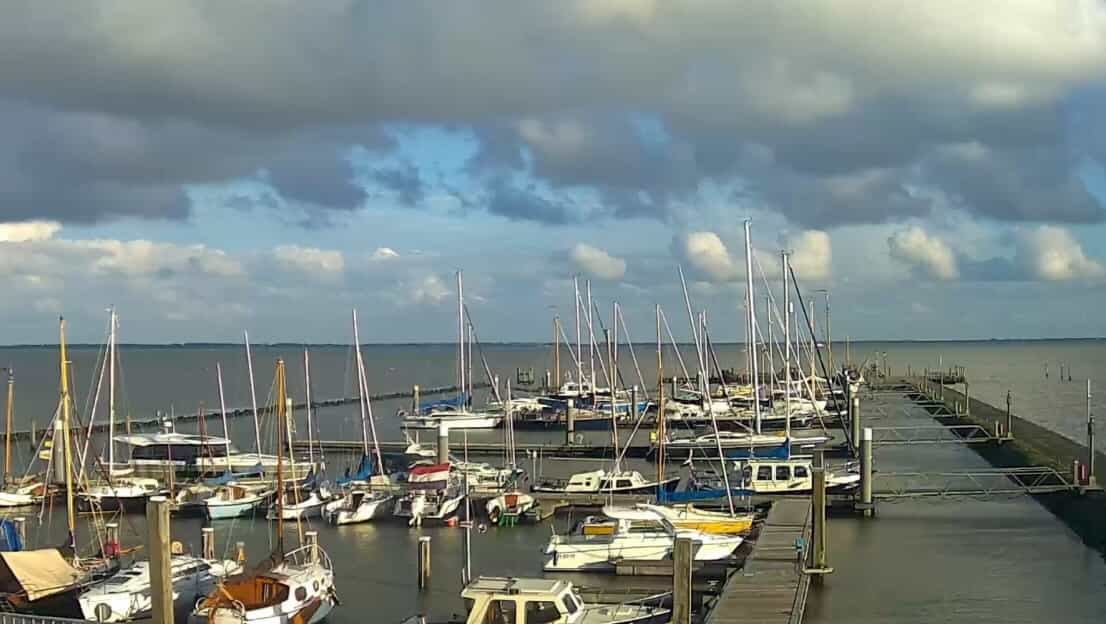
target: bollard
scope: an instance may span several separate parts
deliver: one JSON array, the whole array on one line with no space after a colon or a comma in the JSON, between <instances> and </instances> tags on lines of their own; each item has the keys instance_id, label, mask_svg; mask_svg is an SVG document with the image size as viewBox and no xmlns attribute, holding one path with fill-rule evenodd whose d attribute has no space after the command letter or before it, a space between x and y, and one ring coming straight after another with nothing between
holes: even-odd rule
<instances>
[{"instance_id":1,"label":"bollard","mask_svg":"<svg viewBox=\"0 0 1106 624\"><path fill-rule=\"evenodd\" d=\"M576 411L574 399L568 399L566 411L566 445L573 445L575 434L575 425Z\"/></svg>"},{"instance_id":2,"label":"bollard","mask_svg":"<svg viewBox=\"0 0 1106 624\"><path fill-rule=\"evenodd\" d=\"M694 543L691 538L683 537L677 537L674 542L673 555L673 606L671 614L671 624L691 624L692 577L693 553Z\"/></svg>"},{"instance_id":3,"label":"bollard","mask_svg":"<svg viewBox=\"0 0 1106 624\"><path fill-rule=\"evenodd\" d=\"M26 539L26 517L17 517L13 519L16 532L22 545L25 545Z\"/></svg>"},{"instance_id":4,"label":"bollard","mask_svg":"<svg viewBox=\"0 0 1106 624\"><path fill-rule=\"evenodd\" d=\"M315 563L319 561L319 555L318 532L314 530L304 532L305 543L308 547L308 553L310 563Z\"/></svg>"},{"instance_id":5,"label":"bollard","mask_svg":"<svg viewBox=\"0 0 1106 624\"><path fill-rule=\"evenodd\" d=\"M861 507L864 517L873 517L875 509L873 502L873 465L874 461L873 450L873 432L871 428L864 428L862 432L861 443Z\"/></svg>"},{"instance_id":6,"label":"bollard","mask_svg":"<svg viewBox=\"0 0 1106 624\"><path fill-rule=\"evenodd\" d=\"M449 433L448 426L442 422L439 426L437 446L437 464L445 464L449 463Z\"/></svg>"},{"instance_id":7,"label":"bollard","mask_svg":"<svg viewBox=\"0 0 1106 624\"><path fill-rule=\"evenodd\" d=\"M861 415L860 400L859 396L853 396L851 403L851 410L850 418L852 435L851 439L855 449L858 448L861 430Z\"/></svg>"},{"instance_id":8,"label":"bollard","mask_svg":"<svg viewBox=\"0 0 1106 624\"><path fill-rule=\"evenodd\" d=\"M244 564L247 560L247 555L245 543L246 542L238 541L235 548L236 554L235 558L237 562Z\"/></svg>"},{"instance_id":9,"label":"bollard","mask_svg":"<svg viewBox=\"0 0 1106 624\"><path fill-rule=\"evenodd\" d=\"M148 499L146 511L149 533L147 545L150 555L150 593L152 604L152 621L162 623L173 624L175 616L171 570L169 502L163 495Z\"/></svg>"},{"instance_id":10,"label":"bollard","mask_svg":"<svg viewBox=\"0 0 1106 624\"><path fill-rule=\"evenodd\" d=\"M420 590L426 588L429 583L431 571L431 552L430 548L431 540L431 536L421 536L418 540L417 563L417 583Z\"/></svg>"},{"instance_id":11,"label":"bollard","mask_svg":"<svg viewBox=\"0 0 1106 624\"><path fill-rule=\"evenodd\" d=\"M812 505L813 553L812 572L819 574L827 572L826 557L826 508L825 471L822 451L815 451L811 473L812 479Z\"/></svg>"},{"instance_id":12,"label":"bollard","mask_svg":"<svg viewBox=\"0 0 1106 624\"><path fill-rule=\"evenodd\" d=\"M215 560L215 554L216 550L215 546L214 531L213 527L203 527L201 530L201 544L202 558L211 561Z\"/></svg>"}]
</instances>

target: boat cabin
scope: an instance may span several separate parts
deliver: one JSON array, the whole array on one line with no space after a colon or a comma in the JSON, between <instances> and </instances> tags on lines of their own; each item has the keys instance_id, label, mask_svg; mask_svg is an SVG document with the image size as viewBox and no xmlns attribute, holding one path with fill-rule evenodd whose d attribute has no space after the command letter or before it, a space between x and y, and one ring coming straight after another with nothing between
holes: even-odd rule
<instances>
[{"instance_id":1,"label":"boat cabin","mask_svg":"<svg viewBox=\"0 0 1106 624\"><path fill-rule=\"evenodd\" d=\"M571 583L565 580L536 579L526 578L478 577L461 592L468 615L465 624L564 624L580 621L584 612L583 603Z\"/></svg>"}]
</instances>

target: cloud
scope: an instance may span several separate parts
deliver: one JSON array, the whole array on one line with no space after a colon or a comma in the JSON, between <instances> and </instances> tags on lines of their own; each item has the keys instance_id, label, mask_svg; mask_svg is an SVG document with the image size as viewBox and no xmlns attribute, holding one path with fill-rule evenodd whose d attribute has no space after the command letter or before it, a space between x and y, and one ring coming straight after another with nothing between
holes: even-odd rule
<instances>
[{"instance_id":1,"label":"cloud","mask_svg":"<svg viewBox=\"0 0 1106 624\"><path fill-rule=\"evenodd\" d=\"M0 223L0 243L7 242L18 242L39 241L52 238L61 228L61 224L55 221L28 221L22 222Z\"/></svg>"},{"instance_id":2,"label":"cloud","mask_svg":"<svg viewBox=\"0 0 1106 624\"><path fill-rule=\"evenodd\" d=\"M625 260L612 256L603 250L591 246L584 243L577 243L571 250L569 256L574 266L579 270L593 277L604 280L613 281L622 278L625 274L627 266Z\"/></svg>"},{"instance_id":3,"label":"cloud","mask_svg":"<svg viewBox=\"0 0 1106 624\"><path fill-rule=\"evenodd\" d=\"M952 280L958 278L959 274L956 256L948 244L936 236L929 234L919 226L911 226L893 233L887 240L890 255L912 267L918 268L930 277L940 280Z\"/></svg>"},{"instance_id":4,"label":"cloud","mask_svg":"<svg viewBox=\"0 0 1106 624\"><path fill-rule=\"evenodd\" d=\"M452 293L443 280L437 274L431 274L404 284L402 288L406 295L407 301L417 305L439 305L451 297Z\"/></svg>"},{"instance_id":5,"label":"cloud","mask_svg":"<svg viewBox=\"0 0 1106 624\"><path fill-rule=\"evenodd\" d=\"M716 233L708 231L698 231L676 236L673 241L673 249L678 258L716 283L732 281L743 273L732 258L726 246Z\"/></svg>"},{"instance_id":6,"label":"cloud","mask_svg":"<svg viewBox=\"0 0 1106 624\"><path fill-rule=\"evenodd\" d=\"M370 260L375 261L385 261L391 259L397 258L401 255L390 247L377 247L370 256Z\"/></svg>"},{"instance_id":7,"label":"cloud","mask_svg":"<svg viewBox=\"0 0 1106 624\"><path fill-rule=\"evenodd\" d=\"M299 272L310 277L321 279L332 279L343 272L345 265L343 254L339 251L333 250L326 250L310 247L304 247L296 245L281 245L273 248L272 253L277 262L285 268Z\"/></svg>"},{"instance_id":8,"label":"cloud","mask_svg":"<svg viewBox=\"0 0 1106 624\"><path fill-rule=\"evenodd\" d=\"M832 249L830 237L825 231L808 230L788 237L785 242L785 246L791 251L790 264L799 279L806 280L818 280L827 278L831 274L832 254Z\"/></svg>"},{"instance_id":9,"label":"cloud","mask_svg":"<svg viewBox=\"0 0 1106 624\"><path fill-rule=\"evenodd\" d=\"M1015 246L1015 262L1028 276L1045 281L1096 280L1106 277L1106 267L1099 261L1087 256L1080 243L1067 229L1053 226L1042 226L1031 230L1025 230L1018 233Z\"/></svg>"}]
</instances>

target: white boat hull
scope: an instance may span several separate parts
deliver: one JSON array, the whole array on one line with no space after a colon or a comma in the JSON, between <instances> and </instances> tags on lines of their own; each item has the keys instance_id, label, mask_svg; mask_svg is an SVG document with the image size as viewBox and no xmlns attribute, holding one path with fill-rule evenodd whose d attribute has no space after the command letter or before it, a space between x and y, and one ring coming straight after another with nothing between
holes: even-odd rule
<instances>
[{"instance_id":1,"label":"white boat hull","mask_svg":"<svg viewBox=\"0 0 1106 624\"><path fill-rule=\"evenodd\" d=\"M37 500L32 496L27 494L0 492L0 508L5 508L24 507L34 505Z\"/></svg>"},{"instance_id":2,"label":"white boat hull","mask_svg":"<svg viewBox=\"0 0 1106 624\"><path fill-rule=\"evenodd\" d=\"M375 499L365 499L354 510L342 509L337 510L331 517L333 523L340 526L367 522L379 518L389 516L393 502L392 497Z\"/></svg>"},{"instance_id":3,"label":"white boat hull","mask_svg":"<svg viewBox=\"0 0 1106 624\"><path fill-rule=\"evenodd\" d=\"M502 416L494 415L472 415L470 416L456 416L440 417L430 416L408 417L403 420L403 428L412 429L437 430L444 425L450 430L475 429L495 429L502 423Z\"/></svg>"}]
</instances>

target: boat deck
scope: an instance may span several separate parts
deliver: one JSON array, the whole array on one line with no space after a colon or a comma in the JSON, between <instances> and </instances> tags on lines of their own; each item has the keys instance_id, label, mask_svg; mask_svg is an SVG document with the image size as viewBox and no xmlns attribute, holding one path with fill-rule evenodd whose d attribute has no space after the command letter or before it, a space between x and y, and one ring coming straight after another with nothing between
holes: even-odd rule
<instances>
[{"instance_id":1,"label":"boat deck","mask_svg":"<svg viewBox=\"0 0 1106 624\"><path fill-rule=\"evenodd\" d=\"M809 497L776 500L770 510L743 569L731 575L705 621L706 624L798 624L802 619L811 578L803 572L803 561L797 556L796 541L802 539L804 544L811 544L811 505Z\"/></svg>"}]
</instances>

